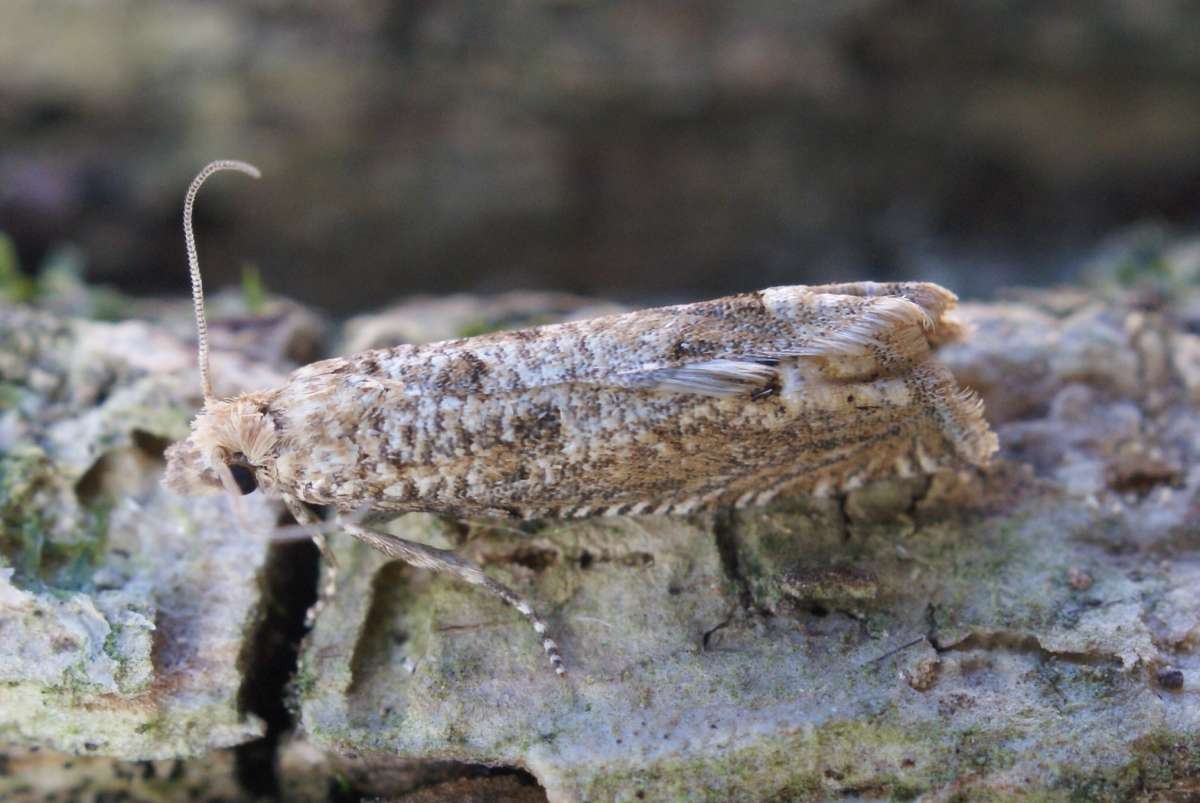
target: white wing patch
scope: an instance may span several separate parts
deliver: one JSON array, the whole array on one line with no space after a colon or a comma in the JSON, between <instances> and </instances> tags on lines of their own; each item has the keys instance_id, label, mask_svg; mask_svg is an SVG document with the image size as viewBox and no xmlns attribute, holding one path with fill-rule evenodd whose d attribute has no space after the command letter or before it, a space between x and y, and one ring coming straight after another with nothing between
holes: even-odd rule
<instances>
[{"instance_id":1,"label":"white wing patch","mask_svg":"<svg viewBox=\"0 0 1200 803\"><path fill-rule=\"evenodd\" d=\"M778 384L780 378L773 358L720 358L697 363L622 374L623 383L631 387L659 392L687 393L721 397L752 395L768 392Z\"/></svg>"}]
</instances>

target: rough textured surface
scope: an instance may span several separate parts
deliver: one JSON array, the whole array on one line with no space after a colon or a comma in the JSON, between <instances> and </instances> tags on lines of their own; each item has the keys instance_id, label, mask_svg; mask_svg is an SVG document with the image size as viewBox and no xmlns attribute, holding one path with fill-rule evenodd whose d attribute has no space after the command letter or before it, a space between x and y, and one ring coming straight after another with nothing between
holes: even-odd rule
<instances>
[{"instance_id":1,"label":"rough textured surface","mask_svg":"<svg viewBox=\"0 0 1200 803\"><path fill-rule=\"evenodd\" d=\"M565 683L544 670L528 629L504 607L449 582L419 574L344 539L338 546L341 593L322 614L309 638L294 685L303 731L314 744L373 760L424 757L525 767L555 800L711 795L714 799L817 798L829 796L971 798L1011 795L1127 799L1144 792L1192 789L1200 757L1200 665L1193 650L1200 627L1200 555L1195 537L1200 429L1187 382L1194 327L1185 303L1101 302L1086 294L1065 293L1037 303L971 305L963 315L977 329L971 340L942 352L963 381L983 394L999 428L1005 460L986 475L947 475L870 485L839 501L787 500L764 512L689 519L643 517L508 530L410 515L392 523L393 533L443 546L453 544L542 605L574 670Z\"/></svg>"},{"instance_id":2,"label":"rough textured surface","mask_svg":"<svg viewBox=\"0 0 1200 803\"><path fill-rule=\"evenodd\" d=\"M261 499L244 500L241 530L224 502L185 500L160 489L163 445L184 432L194 402L190 347L143 322L107 323L63 320L28 308L0 305L0 512L0 642L0 739L7 743L130 758L160 758L195 755L259 735L262 724L239 709L243 661L259 604L258 578L275 513ZM255 381L270 380L271 372L226 358L228 372Z\"/></svg>"},{"instance_id":3,"label":"rough textured surface","mask_svg":"<svg viewBox=\"0 0 1200 803\"><path fill-rule=\"evenodd\" d=\"M69 756L47 751L31 751L18 749L6 752L0 765L0 798L8 803L46 803L50 801L77 801L81 803L98 803L102 801L136 801L140 803L173 803L179 800L224 802L247 799L243 785L239 781L233 752L217 751L195 760L167 759L134 762L102 757Z\"/></svg>"},{"instance_id":4,"label":"rough textured surface","mask_svg":"<svg viewBox=\"0 0 1200 803\"><path fill-rule=\"evenodd\" d=\"M938 353L962 381L983 394L1002 445L1001 460L991 471L878 482L836 499L787 498L767 510L688 518L640 517L509 525L409 515L386 524L394 533L461 550L540 605L573 668L564 682L547 669L527 625L507 607L474 591L386 560L347 538L336 538L340 591L322 610L306 642L289 694L300 728L277 752L281 789L295 800L361 794L531 798L530 775L489 775L484 765L527 770L552 800L701 797L740 799L872 798L1094 800L1185 799L1200 787L1200 422L1200 302L1167 272L1147 286L1014 294L1009 301L964 306L973 336ZM27 753L36 744L89 753L88 735L105 734L90 752L125 759L194 752L252 738L261 726L241 714L235 700L264 556L263 544L239 532L221 503L177 500L157 489L162 440L182 435L197 393L189 346L153 326L66 321L10 306L0 308L5 586L0 597L0 637L22 649L0 653L0 740L12 748L0 796L62 780L66 764L109 779L88 788L132 788L134 766ZM181 772L202 799L232 796L231 756L218 750L195 763L153 765L157 781ZM272 382L268 367L220 350L214 372L219 383ZM103 526L94 501L107 496L124 527ZM507 313L471 321L477 331L503 324ZM259 516L253 496L244 499L247 518Z\"/></svg>"},{"instance_id":5,"label":"rough textured surface","mask_svg":"<svg viewBox=\"0 0 1200 803\"><path fill-rule=\"evenodd\" d=\"M389 348L408 343L432 342L486 334L497 331L532 327L548 323L587 319L628 311L628 306L561 293L512 291L491 296L462 294L447 296L422 296L409 298L379 311L356 316L345 323L335 352L346 355L373 349Z\"/></svg>"}]
</instances>

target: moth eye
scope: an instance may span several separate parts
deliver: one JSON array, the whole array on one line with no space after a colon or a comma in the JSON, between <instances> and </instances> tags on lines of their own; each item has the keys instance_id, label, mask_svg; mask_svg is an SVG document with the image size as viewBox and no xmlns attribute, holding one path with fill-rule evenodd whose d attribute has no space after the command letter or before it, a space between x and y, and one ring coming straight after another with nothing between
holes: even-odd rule
<instances>
[{"instance_id":1,"label":"moth eye","mask_svg":"<svg viewBox=\"0 0 1200 803\"><path fill-rule=\"evenodd\" d=\"M240 463L230 463L228 466L235 483L243 495L249 494L256 490L258 485L255 473L253 469L247 465Z\"/></svg>"}]
</instances>

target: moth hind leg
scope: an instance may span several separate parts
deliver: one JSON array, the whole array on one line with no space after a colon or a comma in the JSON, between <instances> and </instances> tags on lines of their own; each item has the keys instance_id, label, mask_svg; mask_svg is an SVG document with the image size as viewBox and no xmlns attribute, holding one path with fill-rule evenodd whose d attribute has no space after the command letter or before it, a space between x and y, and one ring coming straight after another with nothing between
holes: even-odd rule
<instances>
[{"instance_id":1,"label":"moth hind leg","mask_svg":"<svg viewBox=\"0 0 1200 803\"><path fill-rule=\"evenodd\" d=\"M371 547L385 554L414 566L448 574L473 585L480 586L499 598L525 616L542 641L542 646L556 673L561 676L566 675L566 668L555 641L547 635L547 626L525 599L504 585L486 575L479 566L451 551L439 549L366 528L354 523L342 523L342 528L354 537Z\"/></svg>"}]
</instances>

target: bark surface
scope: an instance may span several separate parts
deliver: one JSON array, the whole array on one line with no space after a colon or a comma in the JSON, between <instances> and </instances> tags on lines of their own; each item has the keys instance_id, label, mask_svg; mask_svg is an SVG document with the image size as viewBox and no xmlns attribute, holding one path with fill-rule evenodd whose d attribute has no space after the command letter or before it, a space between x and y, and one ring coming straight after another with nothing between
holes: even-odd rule
<instances>
[{"instance_id":1,"label":"bark surface","mask_svg":"<svg viewBox=\"0 0 1200 803\"><path fill-rule=\"evenodd\" d=\"M552 799L822 799L835 796L1124 800L1188 795L1200 785L1200 416L1200 298L1187 292L1133 293L1096 289L1030 293L960 311L974 334L938 352L962 383L982 394L1002 451L991 470L877 482L832 500L789 496L766 509L689 517L631 517L507 526L410 514L386 524L397 535L459 550L539 604L573 669L565 683L548 671L527 624L506 607L466 587L404 567L347 538L334 537L339 587L305 640L287 692L299 728L276 752L279 786L294 799L326 797L332 777L365 794L509 795ZM251 702L263 686L270 608L298 598L278 595L270 577L297 553L270 550L267 535L278 513L258 496L244 497L236 516L224 499L176 497L160 486L162 445L184 434L199 392L188 337L171 334L188 307L163 306L164 323L85 321L15 306L0 306L0 548L0 737L9 755L0 795L43 795L47 748L77 754L64 788L131 788L130 761L150 759L161 777L177 770L199 797L226 798L248 786L224 747L253 742L265 728ZM313 320L278 306L256 320L276 349L249 356L237 349L244 326L215 326L218 393L267 386L290 367L287 344L313 339ZM456 299L435 325L469 333L537 317L538 296L499 304ZM345 327L375 345L413 336L413 317L400 310ZM479 765L519 768L530 775L486 777Z\"/></svg>"}]
</instances>

